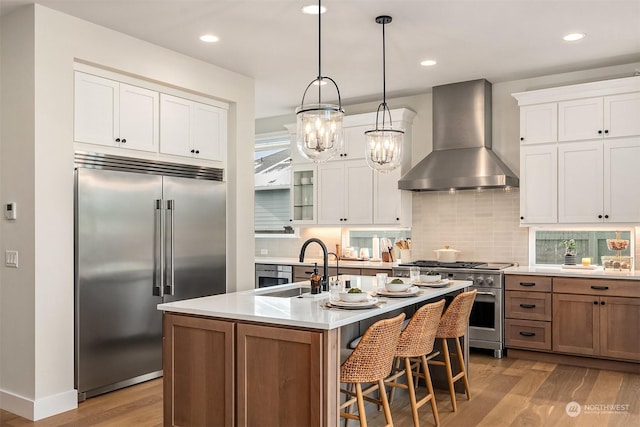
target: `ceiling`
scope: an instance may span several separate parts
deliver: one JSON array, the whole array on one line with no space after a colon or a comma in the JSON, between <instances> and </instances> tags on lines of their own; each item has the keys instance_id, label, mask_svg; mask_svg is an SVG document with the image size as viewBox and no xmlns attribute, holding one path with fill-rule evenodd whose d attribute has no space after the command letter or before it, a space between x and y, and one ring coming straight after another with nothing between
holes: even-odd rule
<instances>
[{"instance_id":1,"label":"ceiling","mask_svg":"<svg viewBox=\"0 0 640 427\"><path fill-rule=\"evenodd\" d=\"M393 22L386 26L386 85L388 98L430 92L431 86L486 77L492 83L640 61L640 0L608 1L588 0L465 0L325 0L327 12L322 15L322 74L337 81L344 105L382 100L382 26L375 22L375 16L392 15ZM254 78L256 94L256 117L261 118L292 113L301 100L305 88L318 75L318 16L301 14L302 6L317 3L311 0L39 0L40 4ZM27 0L0 0L1 14L9 13L17 7L34 2ZM563 41L562 36L571 32L587 33L585 39L572 43ZM217 43L205 44L197 38L204 33L213 33L221 39ZM331 87L326 85L322 97L338 99ZM425 59L436 59L437 65L426 68L418 64Z\"/></svg>"}]
</instances>

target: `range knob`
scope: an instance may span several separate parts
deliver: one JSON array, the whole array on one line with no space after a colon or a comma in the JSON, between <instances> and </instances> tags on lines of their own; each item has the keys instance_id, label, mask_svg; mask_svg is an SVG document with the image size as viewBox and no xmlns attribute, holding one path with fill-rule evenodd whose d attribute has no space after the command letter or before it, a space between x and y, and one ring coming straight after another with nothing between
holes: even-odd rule
<instances>
[{"instance_id":1,"label":"range knob","mask_svg":"<svg viewBox=\"0 0 640 427\"><path fill-rule=\"evenodd\" d=\"M484 278L481 276L479 276L475 278L475 281L476 285L480 286L481 285L484 283Z\"/></svg>"},{"instance_id":2,"label":"range knob","mask_svg":"<svg viewBox=\"0 0 640 427\"><path fill-rule=\"evenodd\" d=\"M472 282L473 283L475 281L473 276L467 276L465 280L468 281Z\"/></svg>"},{"instance_id":3,"label":"range knob","mask_svg":"<svg viewBox=\"0 0 640 427\"><path fill-rule=\"evenodd\" d=\"M484 281L485 285L490 286L492 286L494 283L494 278L492 277L486 277Z\"/></svg>"}]
</instances>

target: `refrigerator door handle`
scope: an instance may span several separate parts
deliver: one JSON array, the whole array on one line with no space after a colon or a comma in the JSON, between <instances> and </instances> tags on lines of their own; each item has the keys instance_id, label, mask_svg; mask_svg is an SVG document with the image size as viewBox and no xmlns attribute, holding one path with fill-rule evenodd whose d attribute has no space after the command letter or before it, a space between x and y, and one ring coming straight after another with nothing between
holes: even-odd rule
<instances>
[{"instance_id":1,"label":"refrigerator door handle","mask_svg":"<svg viewBox=\"0 0 640 427\"><path fill-rule=\"evenodd\" d=\"M174 220L175 200L167 200L166 213L166 225L168 237L168 244L166 250L166 260L165 265L166 271L165 290L165 294L170 295L174 295L174 270L175 272L174 263Z\"/></svg>"},{"instance_id":2,"label":"refrigerator door handle","mask_svg":"<svg viewBox=\"0 0 640 427\"><path fill-rule=\"evenodd\" d=\"M153 295L163 297L164 293L164 247L163 243L164 239L164 233L162 225L162 200L156 199L154 203L155 204L154 215L154 250L153 261L154 265L153 278Z\"/></svg>"}]
</instances>

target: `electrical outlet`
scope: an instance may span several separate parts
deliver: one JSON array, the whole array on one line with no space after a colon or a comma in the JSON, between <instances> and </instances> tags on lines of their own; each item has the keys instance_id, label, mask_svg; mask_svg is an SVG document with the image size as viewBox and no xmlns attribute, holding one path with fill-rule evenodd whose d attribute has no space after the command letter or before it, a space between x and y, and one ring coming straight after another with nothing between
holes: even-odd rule
<instances>
[{"instance_id":1,"label":"electrical outlet","mask_svg":"<svg viewBox=\"0 0 640 427\"><path fill-rule=\"evenodd\" d=\"M263 255L268 255L268 249L260 249L260 254Z\"/></svg>"},{"instance_id":2,"label":"electrical outlet","mask_svg":"<svg viewBox=\"0 0 640 427\"><path fill-rule=\"evenodd\" d=\"M12 250L6 250L5 253L5 266L17 268L18 266L18 251Z\"/></svg>"}]
</instances>

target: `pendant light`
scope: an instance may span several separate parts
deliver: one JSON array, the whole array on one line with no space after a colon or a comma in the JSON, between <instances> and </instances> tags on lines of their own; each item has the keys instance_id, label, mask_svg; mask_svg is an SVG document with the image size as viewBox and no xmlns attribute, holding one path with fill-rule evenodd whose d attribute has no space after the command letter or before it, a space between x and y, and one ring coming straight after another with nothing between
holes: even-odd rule
<instances>
[{"instance_id":1,"label":"pendant light","mask_svg":"<svg viewBox=\"0 0 640 427\"><path fill-rule=\"evenodd\" d=\"M375 129L364 132L366 141L365 148L365 155L368 165L376 171L383 173L389 172L400 166L402 159L402 152L404 137L404 131L399 129L394 129L392 123L391 114L386 102L386 73L385 64L386 60L385 37L385 25L393 20L390 16L383 15L376 17L375 22L382 25L383 43L383 101L378 107L376 115L376 120ZM380 114L383 118L380 122Z\"/></svg>"},{"instance_id":2,"label":"pendant light","mask_svg":"<svg viewBox=\"0 0 640 427\"><path fill-rule=\"evenodd\" d=\"M341 149L343 141L343 125L344 111L342 107L339 89L335 81L329 77L322 76L321 69L321 1L318 0L318 77L309 84L304 92L301 105L296 109L297 123L297 143L298 151L306 158L316 162L323 162L335 156ZM327 81L333 83L338 96L338 105L322 103L322 86L326 85ZM318 91L318 103L305 105L305 98L309 89L316 84Z\"/></svg>"}]
</instances>

